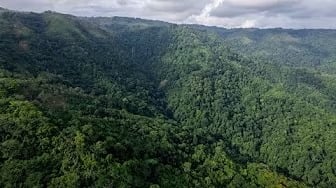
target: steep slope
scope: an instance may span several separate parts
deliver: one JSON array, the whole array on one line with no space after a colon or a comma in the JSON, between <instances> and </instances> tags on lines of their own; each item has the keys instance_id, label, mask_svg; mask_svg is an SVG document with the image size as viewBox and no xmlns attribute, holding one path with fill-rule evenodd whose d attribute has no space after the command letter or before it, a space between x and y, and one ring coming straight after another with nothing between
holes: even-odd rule
<instances>
[{"instance_id":1,"label":"steep slope","mask_svg":"<svg viewBox=\"0 0 336 188\"><path fill-rule=\"evenodd\" d=\"M336 42L335 38L336 34L335 30L303 30L269 29L265 30L257 29L226 29L214 27L206 27L193 25L192 28L199 30L218 34L232 51L239 53L248 58L253 60L254 63L259 63L265 73L269 76L267 79L273 82L284 82L286 87L287 92L302 97L318 106L327 107L329 111L335 111L335 99L334 95L335 89L333 85L336 68L335 60L336 48Z\"/></svg>"},{"instance_id":2,"label":"steep slope","mask_svg":"<svg viewBox=\"0 0 336 188\"><path fill-rule=\"evenodd\" d=\"M81 18L49 12L41 14L10 12L5 11L0 17L0 58L1 70L0 89L1 101L0 130L1 134L0 187L20 186L81 187L150 187L302 187L306 186L333 187L336 182L334 164L336 155L334 134L336 129L335 99L332 94L336 88L332 81L335 74L329 72L320 74L299 68L293 69L277 64L242 57L229 49L230 45L215 34L188 27L137 19L121 18ZM301 92L308 92L312 96L306 96Z\"/></svg>"},{"instance_id":3,"label":"steep slope","mask_svg":"<svg viewBox=\"0 0 336 188\"><path fill-rule=\"evenodd\" d=\"M181 42L179 47L185 47L185 40L189 40L203 47L195 48L187 48L181 51L174 51L174 55L169 55L168 63L174 62L175 57L179 57L177 63L183 62L197 64L199 61L199 67L190 73L182 74L169 91L168 100L174 112L176 118L183 122L184 126L189 127L194 137L193 142L205 144L215 140L222 139L229 142L229 148L234 150L233 155L249 157L239 161L262 161L278 170L291 176L300 179L313 186L332 187L336 181L332 162L335 158L335 139L331 139L335 132L335 107L322 104L317 105L315 101L306 98L303 93L289 92L289 88L293 88L290 84L297 84L303 88L310 87L300 83L302 82L316 86L313 90L320 93L327 88L332 91L336 88L327 86L330 82L322 80L316 83L312 82L315 78L314 74L297 73L287 68L258 63L232 55L219 47L209 39L205 42L196 41L190 34L182 35L176 40ZM326 104L334 104L335 100L330 92ZM288 73L300 82L288 81ZM276 79L277 71L284 74L282 79ZM173 70L185 70L183 66ZM273 75L274 79L269 79L269 74Z\"/></svg>"}]
</instances>

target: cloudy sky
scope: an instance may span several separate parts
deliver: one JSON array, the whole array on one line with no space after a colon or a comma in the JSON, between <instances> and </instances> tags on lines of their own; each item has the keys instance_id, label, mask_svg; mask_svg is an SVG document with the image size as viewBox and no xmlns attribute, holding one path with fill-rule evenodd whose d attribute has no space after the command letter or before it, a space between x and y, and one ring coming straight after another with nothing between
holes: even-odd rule
<instances>
[{"instance_id":1,"label":"cloudy sky","mask_svg":"<svg viewBox=\"0 0 336 188\"><path fill-rule=\"evenodd\" d=\"M336 29L336 0L0 0L0 6L5 8L17 10L41 12L46 10L50 10L82 16L118 16L137 17L150 19L161 20L177 23L192 23L225 27L254 27L267 28L272 27L295 28L332 28Z\"/></svg>"}]
</instances>

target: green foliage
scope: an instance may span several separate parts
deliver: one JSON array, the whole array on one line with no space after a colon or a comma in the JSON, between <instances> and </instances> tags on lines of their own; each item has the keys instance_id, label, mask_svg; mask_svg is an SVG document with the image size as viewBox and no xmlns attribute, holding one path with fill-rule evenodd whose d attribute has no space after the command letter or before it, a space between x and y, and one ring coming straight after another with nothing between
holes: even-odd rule
<instances>
[{"instance_id":1,"label":"green foliage","mask_svg":"<svg viewBox=\"0 0 336 188\"><path fill-rule=\"evenodd\" d=\"M195 26L184 26L138 19L120 18L81 18L49 12L41 14L3 11L0 16L0 187L308 187L336 187L336 138L336 109L335 94L336 90L334 64L326 61L334 57L319 54L333 52L330 42L316 49L324 41L323 34L332 35L334 31L240 30L229 30ZM322 60L320 65L303 63L317 60ZM291 48L281 51L288 43L292 44ZM294 50L303 50L299 56Z\"/></svg>"}]
</instances>

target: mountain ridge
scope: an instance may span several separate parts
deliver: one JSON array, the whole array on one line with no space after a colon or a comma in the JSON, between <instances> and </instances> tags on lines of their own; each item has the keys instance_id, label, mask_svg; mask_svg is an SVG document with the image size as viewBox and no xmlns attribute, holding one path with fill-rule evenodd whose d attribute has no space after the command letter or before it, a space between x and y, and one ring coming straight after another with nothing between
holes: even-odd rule
<instances>
[{"instance_id":1,"label":"mountain ridge","mask_svg":"<svg viewBox=\"0 0 336 188\"><path fill-rule=\"evenodd\" d=\"M41 13L54 13L66 15L75 17L79 18L92 19L110 19L110 18L135 20L147 22L160 22L166 24L187 26L198 27L205 27L215 29L236 30L292 30L296 31L305 30L329 30L333 31L336 30L336 29L324 28L284 28L278 27L260 28L256 27L248 28L238 28L240 27L229 28L220 26L208 25L196 24L192 24L176 23L160 20L153 19L149 19L137 17L129 17L114 15L116 16L80 16L69 13L63 13L51 10L46 10ZM1 10L17 12L21 12L21 13L25 12L30 13L34 13L34 11L21 11L9 9L2 7L0 7Z\"/></svg>"}]
</instances>

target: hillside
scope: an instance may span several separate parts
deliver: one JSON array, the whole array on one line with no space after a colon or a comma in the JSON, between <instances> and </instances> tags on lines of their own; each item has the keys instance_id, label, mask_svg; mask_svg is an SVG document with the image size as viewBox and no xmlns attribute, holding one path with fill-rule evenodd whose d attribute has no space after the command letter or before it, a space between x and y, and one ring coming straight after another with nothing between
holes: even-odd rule
<instances>
[{"instance_id":1,"label":"hillside","mask_svg":"<svg viewBox=\"0 0 336 188\"><path fill-rule=\"evenodd\" d=\"M325 43L327 35L333 38L335 31L245 30L231 30L170 24L165 22L115 17L111 18L87 18L48 12L41 14L3 11L0 17L0 187L336 187L336 136L336 77L333 39ZM287 43L301 39L294 47L303 52L298 54L284 47ZM283 33L294 33L297 39ZM262 37L254 40L252 35ZM249 46L250 40L257 41Z\"/></svg>"}]
</instances>

